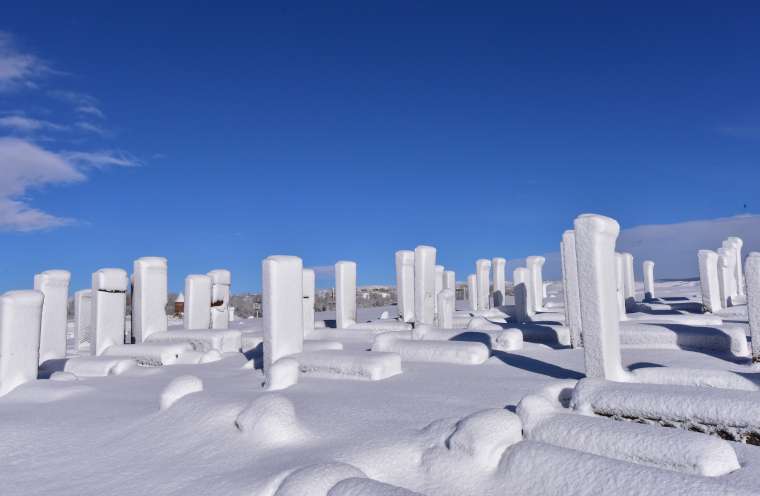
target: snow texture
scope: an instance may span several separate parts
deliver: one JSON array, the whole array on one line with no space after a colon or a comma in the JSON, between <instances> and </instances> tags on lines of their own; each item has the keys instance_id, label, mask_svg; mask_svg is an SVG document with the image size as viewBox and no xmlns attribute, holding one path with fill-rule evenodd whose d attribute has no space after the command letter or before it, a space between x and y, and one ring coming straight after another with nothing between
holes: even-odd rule
<instances>
[{"instance_id":1,"label":"snow texture","mask_svg":"<svg viewBox=\"0 0 760 496\"><path fill-rule=\"evenodd\" d=\"M203 391L203 384L202 380L195 376L191 375L185 375L173 379L164 389L161 393L160 400L160 410L165 410L169 408L179 400L188 395Z\"/></svg>"}]
</instances>

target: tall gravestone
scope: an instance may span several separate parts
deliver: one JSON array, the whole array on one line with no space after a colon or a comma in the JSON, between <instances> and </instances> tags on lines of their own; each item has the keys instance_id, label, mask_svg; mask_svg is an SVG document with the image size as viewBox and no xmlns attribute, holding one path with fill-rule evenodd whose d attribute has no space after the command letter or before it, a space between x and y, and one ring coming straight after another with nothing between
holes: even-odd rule
<instances>
[{"instance_id":1,"label":"tall gravestone","mask_svg":"<svg viewBox=\"0 0 760 496\"><path fill-rule=\"evenodd\" d=\"M142 257L134 261L132 305L132 334L136 343L142 343L153 333L166 331L168 326L166 307L168 299L168 264L166 258L160 257Z\"/></svg>"},{"instance_id":2,"label":"tall gravestone","mask_svg":"<svg viewBox=\"0 0 760 496\"><path fill-rule=\"evenodd\" d=\"M100 355L112 345L124 345L126 307L126 293L129 280L126 271L116 268L104 268L92 273L92 306L90 351L92 355Z\"/></svg>"},{"instance_id":3,"label":"tall gravestone","mask_svg":"<svg viewBox=\"0 0 760 496\"><path fill-rule=\"evenodd\" d=\"M303 328L304 336L314 331L315 325L315 273L313 269L303 268L302 283L302 289L303 287L302 298Z\"/></svg>"},{"instance_id":4,"label":"tall gravestone","mask_svg":"<svg viewBox=\"0 0 760 496\"><path fill-rule=\"evenodd\" d=\"M48 360L65 358L66 352L68 301L68 294L70 278L70 272L63 270L50 270L34 275L34 289L40 291L44 295L39 346L39 363L41 364Z\"/></svg>"},{"instance_id":5,"label":"tall gravestone","mask_svg":"<svg viewBox=\"0 0 760 496\"><path fill-rule=\"evenodd\" d=\"M231 271L224 269L216 269L207 273L212 282L211 292L210 327L213 329L228 329L230 320L229 309L231 282Z\"/></svg>"},{"instance_id":6,"label":"tall gravestone","mask_svg":"<svg viewBox=\"0 0 760 496\"><path fill-rule=\"evenodd\" d=\"M490 296L490 279L491 261L486 259L480 259L476 261L477 298L477 306L478 310L486 310L490 308L489 298Z\"/></svg>"},{"instance_id":7,"label":"tall gravestone","mask_svg":"<svg viewBox=\"0 0 760 496\"><path fill-rule=\"evenodd\" d=\"M492 258L493 288L493 303L494 307L497 307L505 305L506 288L506 278L505 274L506 268L506 259L499 257Z\"/></svg>"},{"instance_id":8,"label":"tall gravestone","mask_svg":"<svg viewBox=\"0 0 760 496\"><path fill-rule=\"evenodd\" d=\"M191 274L185 277L184 293L185 297L183 318L184 320L184 328L190 330L205 330L210 328L211 324L212 309L211 305L212 301L212 288L213 282L211 277L207 275L197 274Z\"/></svg>"},{"instance_id":9,"label":"tall gravestone","mask_svg":"<svg viewBox=\"0 0 760 496\"><path fill-rule=\"evenodd\" d=\"M410 250L398 250L395 255L397 284L397 302L398 312L403 322L414 322L414 317L415 304L414 300L415 288L414 275L415 269L414 252Z\"/></svg>"},{"instance_id":10,"label":"tall gravestone","mask_svg":"<svg viewBox=\"0 0 760 496\"><path fill-rule=\"evenodd\" d=\"M415 268L415 323L420 324L433 325L435 317L435 279L436 249L432 247L423 245L416 247L414 256Z\"/></svg>"},{"instance_id":11,"label":"tall gravestone","mask_svg":"<svg viewBox=\"0 0 760 496\"><path fill-rule=\"evenodd\" d=\"M4 395L23 383L37 379L39 358L40 331L41 327L43 299L43 293L35 290L25 290L23 291L9 291L0 296L0 396Z\"/></svg>"}]
</instances>

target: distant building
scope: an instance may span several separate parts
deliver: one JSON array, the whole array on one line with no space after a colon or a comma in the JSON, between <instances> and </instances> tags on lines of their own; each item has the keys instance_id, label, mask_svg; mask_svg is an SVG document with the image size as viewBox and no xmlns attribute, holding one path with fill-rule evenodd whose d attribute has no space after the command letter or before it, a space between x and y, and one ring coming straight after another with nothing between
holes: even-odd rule
<instances>
[{"instance_id":1,"label":"distant building","mask_svg":"<svg viewBox=\"0 0 760 496\"><path fill-rule=\"evenodd\" d=\"M174 304L174 310L175 314L179 315L184 313L184 297L183 293L180 293L177 297Z\"/></svg>"}]
</instances>

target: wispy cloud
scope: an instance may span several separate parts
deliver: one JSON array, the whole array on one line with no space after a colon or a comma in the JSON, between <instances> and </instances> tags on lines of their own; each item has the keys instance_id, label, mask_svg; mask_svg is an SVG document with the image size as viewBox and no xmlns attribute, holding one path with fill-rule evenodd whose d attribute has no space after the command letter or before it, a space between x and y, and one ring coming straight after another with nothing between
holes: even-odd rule
<instances>
[{"instance_id":1,"label":"wispy cloud","mask_svg":"<svg viewBox=\"0 0 760 496\"><path fill-rule=\"evenodd\" d=\"M83 131L99 135L100 136L108 136L108 131L102 127L88 122L81 121L74 124L79 129Z\"/></svg>"},{"instance_id":2,"label":"wispy cloud","mask_svg":"<svg viewBox=\"0 0 760 496\"><path fill-rule=\"evenodd\" d=\"M99 107L99 103L96 98L88 94L79 92L64 90L52 90L47 92L49 96L60 101L67 103L73 106L75 111L82 114L104 118L105 116L103 112Z\"/></svg>"},{"instance_id":3,"label":"wispy cloud","mask_svg":"<svg viewBox=\"0 0 760 496\"><path fill-rule=\"evenodd\" d=\"M20 115L7 115L9 116L0 117L0 127L19 132L28 133L43 130L64 130L68 127L47 121L36 119Z\"/></svg>"},{"instance_id":4,"label":"wispy cloud","mask_svg":"<svg viewBox=\"0 0 760 496\"><path fill-rule=\"evenodd\" d=\"M29 53L25 53L19 49L10 33L0 31L0 92L12 90L21 87L28 87L32 88L36 87L35 79L39 78L42 75L51 71L47 64L35 56Z\"/></svg>"},{"instance_id":5,"label":"wispy cloud","mask_svg":"<svg viewBox=\"0 0 760 496\"><path fill-rule=\"evenodd\" d=\"M101 119L105 117L104 113L97 107L92 104L87 104L76 107L76 111L82 114L86 114L94 116L101 118Z\"/></svg>"},{"instance_id":6,"label":"wispy cloud","mask_svg":"<svg viewBox=\"0 0 760 496\"><path fill-rule=\"evenodd\" d=\"M128 153L121 151L116 151L106 150L97 152L65 152L61 155L68 160L82 166L86 166L99 168L111 166L124 166L128 167L141 165L140 161Z\"/></svg>"}]
</instances>

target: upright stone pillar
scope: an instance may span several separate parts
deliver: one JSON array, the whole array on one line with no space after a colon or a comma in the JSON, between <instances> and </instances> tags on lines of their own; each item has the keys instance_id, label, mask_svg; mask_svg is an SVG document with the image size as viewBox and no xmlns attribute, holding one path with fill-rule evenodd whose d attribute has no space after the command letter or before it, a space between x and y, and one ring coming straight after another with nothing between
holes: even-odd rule
<instances>
[{"instance_id":1,"label":"upright stone pillar","mask_svg":"<svg viewBox=\"0 0 760 496\"><path fill-rule=\"evenodd\" d=\"M24 291L9 291L0 296L0 396L4 395L23 383L35 380L38 374L40 335L44 296L40 291L26 290Z\"/></svg>"},{"instance_id":2,"label":"upright stone pillar","mask_svg":"<svg viewBox=\"0 0 760 496\"><path fill-rule=\"evenodd\" d=\"M212 309L211 305L212 301L212 291L213 281L211 277L207 275L197 274L186 275L184 290L185 299L184 308L184 328L190 330L205 330L210 328L211 324Z\"/></svg>"},{"instance_id":3,"label":"upright stone pillar","mask_svg":"<svg viewBox=\"0 0 760 496\"><path fill-rule=\"evenodd\" d=\"M714 313L721 310L719 282L718 277L718 255L715 251L709 250L699 250L698 254L700 281L703 305L706 311Z\"/></svg>"},{"instance_id":4,"label":"upright stone pillar","mask_svg":"<svg viewBox=\"0 0 760 496\"><path fill-rule=\"evenodd\" d=\"M70 272L63 270L48 270L34 276L34 289L43 293L44 297L43 301L39 348L39 365L50 359L60 359L66 357L67 318L68 310L68 293L70 277Z\"/></svg>"},{"instance_id":5,"label":"upright stone pillar","mask_svg":"<svg viewBox=\"0 0 760 496\"><path fill-rule=\"evenodd\" d=\"M313 269L303 268L302 283L302 302L303 324L303 334L305 336L314 331L315 325L315 273Z\"/></svg>"},{"instance_id":6,"label":"upright stone pillar","mask_svg":"<svg viewBox=\"0 0 760 496\"><path fill-rule=\"evenodd\" d=\"M492 258L493 286L493 303L494 307L499 307L505 305L506 285L506 279L505 275L506 265L506 259L499 257Z\"/></svg>"},{"instance_id":7,"label":"upright stone pillar","mask_svg":"<svg viewBox=\"0 0 760 496\"><path fill-rule=\"evenodd\" d=\"M262 294L264 338L263 348L264 352L264 360L263 365L267 384L271 384L271 366L280 358L303 351L303 320L302 309L303 267L301 258L290 256L269 256L262 263Z\"/></svg>"},{"instance_id":8,"label":"upright stone pillar","mask_svg":"<svg viewBox=\"0 0 760 496\"><path fill-rule=\"evenodd\" d=\"M435 313L438 314L438 301L437 297L438 293L443 290L444 277L445 267L441 265L436 265L435 268Z\"/></svg>"},{"instance_id":9,"label":"upright stone pillar","mask_svg":"<svg viewBox=\"0 0 760 496\"><path fill-rule=\"evenodd\" d=\"M582 346L582 328L580 310L580 303L576 254L575 247L575 232L572 230L567 230L563 233L561 247L563 265L565 305L567 320L566 325L570 328L571 334L571 343L574 348Z\"/></svg>"},{"instance_id":10,"label":"upright stone pillar","mask_svg":"<svg viewBox=\"0 0 760 496\"><path fill-rule=\"evenodd\" d=\"M736 276L737 259L736 252L736 247L733 241L730 238L723 241L722 246L717 251L718 255L725 257L728 271L726 279L726 284L728 287L728 300L733 301L738 294L738 282Z\"/></svg>"},{"instance_id":11,"label":"upright stone pillar","mask_svg":"<svg viewBox=\"0 0 760 496\"><path fill-rule=\"evenodd\" d=\"M616 282L615 291L618 312L620 320L627 320L625 298L625 261L622 253L615 252L615 278Z\"/></svg>"},{"instance_id":12,"label":"upright stone pillar","mask_svg":"<svg viewBox=\"0 0 760 496\"><path fill-rule=\"evenodd\" d=\"M449 329L453 327L453 319L455 300L455 294L453 289L443 289L437 294L438 305L437 324L439 328L445 329Z\"/></svg>"},{"instance_id":13,"label":"upright stone pillar","mask_svg":"<svg viewBox=\"0 0 760 496\"><path fill-rule=\"evenodd\" d=\"M623 253L624 271L624 292L626 312L633 312L636 310L635 291L634 260L634 258L632 254L626 252Z\"/></svg>"},{"instance_id":14,"label":"upright stone pillar","mask_svg":"<svg viewBox=\"0 0 760 496\"><path fill-rule=\"evenodd\" d=\"M478 294L477 282L477 278L475 274L471 274L467 276L468 297L469 309L472 311L476 311L478 308L477 302L478 300L477 292Z\"/></svg>"},{"instance_id":15,"label":"upright stone pillar","mask_svg":"<svg viewBox=\"0 0 760 496\"><path fill-rule=\"evenodd\" d=\"M731 243L735 253L736 262L735 267L735 278L737 286L737 292L740 296L745 294L745 285L743 267L742 255L743 239L733 236L726 239Z\"/></svg>"},{"instance_id":16,"label":"upright stone pillar","mask_svg":"<svg viewBox=\"0 0 760 496\"><path fill-rule=\"evenodd\" d=\"M531 275L530 288L533 292L531 299L533 307L532 309L533 313L543 310L543 283L542 268L545 262L545 258L541 256L530 256L525 259L526 267Z\"/></svg>"},{"instance_id":17,"label":"upright stone pillar","mask_svg":"<svg viewBox=\"0 0 760 496\"><path fill-rule=\"evenodd\" d=\"M74 318L75 322L74 341L74 349L78 350L80 343L85 342L91 342L90 338L92 321L92 289L83 289L74 293Z\"/></svg>"},{"instance_id":18,"label":"upright stone pillar","mask_svg":"<svg viewBox=\"0 0 760 496\"><path fill-rule=\"evenodd\" d=\"M718 284L720 299L720 304L723 309L732 306L732 277L731 270L729 266L729 255L725 253L726 249L722 248L718 250L717 268L718 278Z\"/></svg>"},{"instance_id":19,"label":"upright stone pillar","mask_svg":"<svg viewBox=\"0 0 760 496\"><path fill-rule=\"evenodd\" d=\"M212 283L210 327L213 329L228 329L230 320L229 315L229 309L231 282L231 271L224 269L217 269L206 273L211 279Z\"/></svg>"},{"instance_id":20,"label":"upright stone pillar","mask_svg":"<svg viewBox=\"0 0 760 496\"><path fill-rule=\"evenodd\" d=\"M746 290L748 314L753 362L760 362L760 252L750 252L746 260L746 266L745 270L746 280Z\"/></svg>"},{"instance_id":21,"label":"upright stone pillar","mask_svg":"<svg viewBox=\"0 0 760 496\"><path fill-rule=\"evenodd\" d=\"M356 263L351 261L340 261L335 264L336 294L336 324L337 328L342 329L348 328L356 323Z\"/></svg>"},{"instance_id":22,"label":"upright stone pillar","mask_svg":"<svg viewBox=\"0 0 760 496\"><path fill-rule=\"evenodd\" d=\"M92 273L92 326L90 344L90 353L95 356L100 355L108 348L114 345L123 345L125 332L126 302L126 293L129 280L126 271L116 268L104 268Z\"/></svg>"},{"instance_id":23,"label":"upright stone pillar","mask_svg":"<svg viewBox=\"0 0 760 496\"><path fill-rule=\"evenodd\" d=\"M532 299L534 294L530 284L532 278L530 270L524 267L520 267L514 270L513 275L514 292L515 320L520 323L530 322L532 313Z\"/></svg>"},{"instance_id":24,"label":"upright stone pillar","mask_svg":"<svg viewBox=\"0 0 760 496\"><path fill-rule=\"evenodd\" d=\"M613 219L595 214L584 214L575 219L574 225L583 339L586 368L586 376L615 381L623 381L627 377L621 362L620 348L619 321L616 297L616 272L615 245L619 232L619 224Z\"/></svg>"},{"instance_id":25,"label":"upright stone pillar","mask_svg":"<svg viewBox=\"0 0 760 496\"><path fill-rule=\"evenodd\" d=\"M134 279L132 305L132 334L136 343L142 343L153 333L167 331L167 320L166 307L168 299L167 280L168 265L165 257L143 257L135 260L133 274Z\"/></svg>"},{"instance_id":26,"label":"upright stone pillar","mask_svg":"<svg viewBox=\"0 0 760 496\"><path fill-rule=\"evenodd\" d=\"M490 308L489 300L490 294L490 276L491 264L490 260L484 259L480 259L476 261L477 296L477 304L478 310L486 310Z\"/></svg>"},{"instance_id":27,"label":"upright stone pillar","mask_svg":"<svg viewBox=\"0 0 760 496\"><path fill-rule=\"evenodd\" d=\"M429 246L418 246L415 250L414 258L415 268L415 323L419 324L434 325L435 313L435 281L436 249Z\"/></svg>"},{"instance_id":28,"label":"upright stone pillar","mask_svg":"<svg viewBox=\"0 0 760 496\"><path fill-rule=\"evenodd\" d=\"M645 260L642 265L643 270L644 286L644 300L651 300L655 298L654 281L654 269L655 263L650 260Z\"/></svg>"},{"instance_id":29,"label":"upright stone pillar","mask_svg":"<svg viewBox=\"0 0 760 496\"><path fill-rule=\"evenodd\" d=\"M443 289L450 289L456 292L456 276L454 271L444 271Z\"/></svg>"},{"instance_id":30,"label":"upright stone pillar","mask_svg":"<svg viewBox=\"0 0 760 496\"><path fill-rule=\"evenodd\" d=\"M414 298L415 288L414 275L415 269L414 252L409 250L400 250L395 253L397 288L397 306L399 315L403 322L413 322L415 306Z\"/></svg>"}]
</instances>

